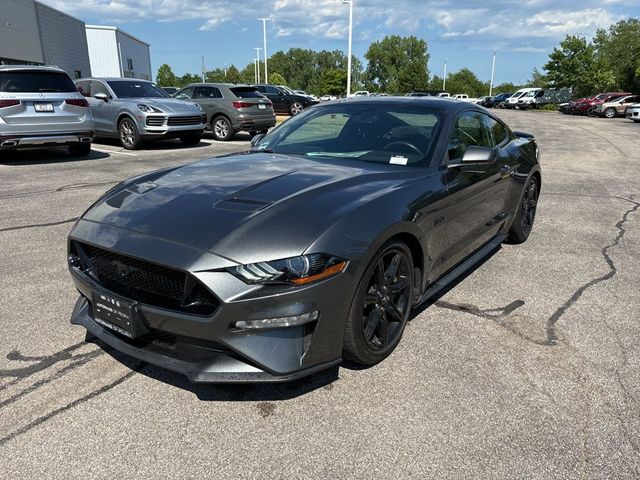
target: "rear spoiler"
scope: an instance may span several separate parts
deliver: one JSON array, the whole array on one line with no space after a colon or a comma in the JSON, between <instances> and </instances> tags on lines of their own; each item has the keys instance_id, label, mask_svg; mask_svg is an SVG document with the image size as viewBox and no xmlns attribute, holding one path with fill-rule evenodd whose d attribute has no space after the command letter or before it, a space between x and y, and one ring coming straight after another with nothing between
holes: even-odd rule
<instances>
[{"instance_id":1,"label":"rear spoiler","mask_svg":"<svg viewBox=\"0 0 640 480\"><path fill-rule=\"evenodd\" d=\"M533 139L535 138L533 134L522 132L517 131L513 131L513 134L517 136L517 137L524 138Z\"/></svg>"}]
</instances>

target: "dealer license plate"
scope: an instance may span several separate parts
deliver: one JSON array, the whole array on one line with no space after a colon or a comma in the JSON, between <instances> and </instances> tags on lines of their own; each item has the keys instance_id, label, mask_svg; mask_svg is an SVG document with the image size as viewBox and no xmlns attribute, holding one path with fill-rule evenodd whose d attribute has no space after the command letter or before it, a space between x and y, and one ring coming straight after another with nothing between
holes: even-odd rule
<instances>
[{"instance_id":1,"label":"dealer license plate","mask_svg":"<svg viewBox=\"0 0 640 480\"><path fill-rule=\"evenodd\" d=\"M266 105L262 104L259 104L258 107L263 110L266 109Z\"/></svg>"},{"instance_id":2,"label":"dealer license plate","mask_svg":"<svg viewBox=\"0 0 640 480\"><path fill-rule=\"evenodd\" d=\"M51 103L35 103L34 105L36 113L37 112L52 112L54 111L53 104Z\"/></svg>"},{"instance_id":3,"label":"dealer license plate","mask_svg":"<svg viewBox=\"0 0 640 480\"><path fill-rule=\"evenodd\" d=\"M130 338L135 338L135 328L134 307L132 302L110 295L100 292L93 292L93 309L95 321L105 327L115 331Z\"/></svg>"}]
</instances>

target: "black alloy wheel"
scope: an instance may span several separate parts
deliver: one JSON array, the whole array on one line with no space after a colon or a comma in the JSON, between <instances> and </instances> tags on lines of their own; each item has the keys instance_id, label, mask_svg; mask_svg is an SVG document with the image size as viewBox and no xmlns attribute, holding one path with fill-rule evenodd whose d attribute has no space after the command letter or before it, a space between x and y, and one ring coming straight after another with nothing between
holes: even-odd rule
<instances>
[{"instance_id":1,"label":"black alloy wheel","mask_svg":"<svg viewBox=\"0 0 640 480\"><path fill-rule=\"evenodd\" d=\"M346 328L344 342L344 357L356 363L369 366L378 363L390 355L400 341L412 309L414 290L414 269L410 251L402 242L394 242L381 250L373 259L364 274L354 298Z\"/></svg>"},{"instance_id":2,"label":"black alloy wheel","mask_svg":"<svg viewBox=\"0 0 640 480\"><path fill-rule=\"evenodd\" d=\"M536 177L532 177L528 182L526 186L515 218L509 233L508 242L517 244L522 243L528 238L532 230L534 224L537 208L539 192L539 186Z\"/></svg>"}]
</instances>

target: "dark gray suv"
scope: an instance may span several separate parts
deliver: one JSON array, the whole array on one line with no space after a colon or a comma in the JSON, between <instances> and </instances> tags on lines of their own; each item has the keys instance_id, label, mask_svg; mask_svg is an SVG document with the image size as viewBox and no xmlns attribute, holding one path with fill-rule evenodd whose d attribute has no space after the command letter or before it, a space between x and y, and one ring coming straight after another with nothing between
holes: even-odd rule
<instances>
[{"instance_id":1,"label":"dark gray suv","mask_svg":"<svg viewBox=\"0 0 640 480\"><path fill-rule=\"evenodd\" d=\"M276 124L276 118L271 101L257 91L255 87L231 84L211 83L200 83L189 85L175 93L174 98L191 101L200 105L207 115L208 126L217 141L226 141L232 139L235 134L240 131L247 131L254 135L260 133L265 133Z\"/></svg>"}]
</instances>

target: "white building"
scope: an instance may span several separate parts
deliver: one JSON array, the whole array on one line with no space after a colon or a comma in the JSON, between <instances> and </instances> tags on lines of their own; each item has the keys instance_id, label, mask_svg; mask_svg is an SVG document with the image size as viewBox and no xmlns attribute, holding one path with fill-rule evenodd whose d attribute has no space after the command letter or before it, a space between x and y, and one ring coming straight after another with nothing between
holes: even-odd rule
<instances>
[{"instance_id":1,"label":"white building","mask_svg":"<svg viewBox=\"0 0 640 480\"><path fill-rule=\"evenodd\" d=\"M86 25L86 34L92 74L95 77L113 77L136 78L147 80L152 80L150 53L148 44L125 32L116 27Z\"/></svg>"}]
</instances>

